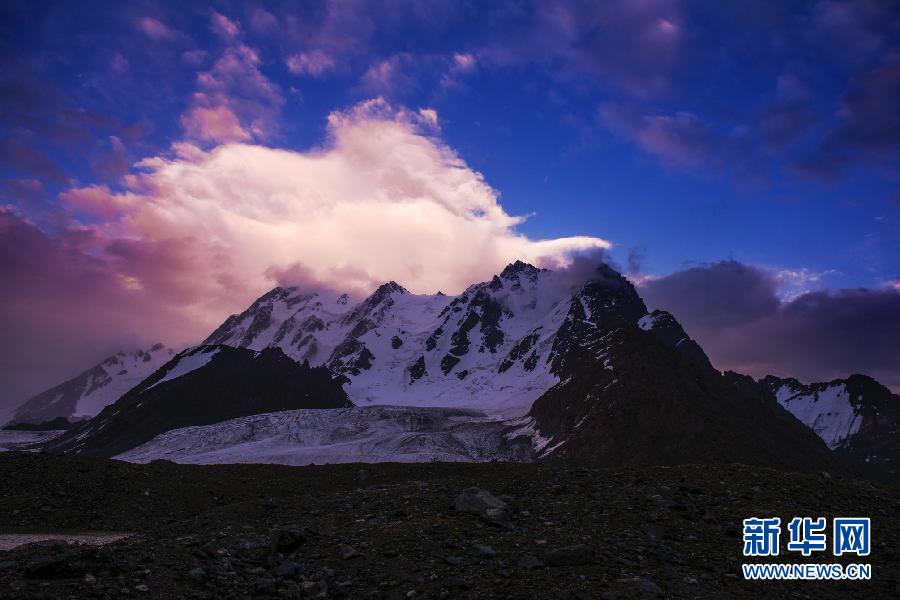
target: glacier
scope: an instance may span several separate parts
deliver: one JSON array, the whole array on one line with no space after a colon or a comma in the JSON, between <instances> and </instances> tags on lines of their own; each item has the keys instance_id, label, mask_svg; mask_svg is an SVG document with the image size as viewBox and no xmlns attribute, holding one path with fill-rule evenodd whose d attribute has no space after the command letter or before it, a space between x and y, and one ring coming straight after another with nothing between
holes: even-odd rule
<instances>
[{"instance_id":1,"label":"glacier","mask_svg":"<svg viewBox=\"0 0 900 600\"><path fill-rule=\"evenodd\" d=\"M295 465L360 462L413 462L446 461L482 462L491 460L528 461L532 455L532 438L526 432L479 411L447 408L419 408L400 406L379 406L342 409L320 409L285 411L253 415L211 425L180 428L158 435L151 441L114 457L127 462L145 463L160 459L189 464L268 463Z\"/></svg>"}]
</instances>

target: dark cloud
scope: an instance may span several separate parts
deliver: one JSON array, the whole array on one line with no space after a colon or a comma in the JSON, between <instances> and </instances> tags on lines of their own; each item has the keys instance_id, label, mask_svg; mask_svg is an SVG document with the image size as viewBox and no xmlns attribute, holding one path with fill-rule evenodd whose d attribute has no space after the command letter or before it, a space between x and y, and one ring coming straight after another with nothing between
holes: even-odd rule
<instances>
[{"instance_id":1,"label":"dark cloud","mask_svg":"<svg viewBox=\"0 0 900 600\"><path fill-rule=\"evenodd\" d=\"M798 167L802 170L821 177L834 178L840 169L855 163L866 162L889 169L895 173L900 164L900 112L897 108L900 95L900 53L894 53L887 58L883 64L859 76L841 100L840 124L827 134L820 146L812 155L799 163Z\"/></svg>"},{"instance_id":2,"label":"dark cloud","mask_svg":"<svg viewBox=\"0 0 900 600\"><path fill-rule=\"evenodd\" d=\"M129 170L131 161L130 161L125 146L119 137L115 136L110 136L108 142L103 147L92 159L92 167L102 181L114 182L122 178Z\"/></svg>"},{"instance_id":3,"label":"dark cloud","mask_svg":"<svg viewBox=\"0 0 900 600\"><path fill-rule=\"evenodd\" d=\"M896 41L896 37L900 32L900 10L895 0L821 0L814 5L811 19L813 32L821 35L838 49L855 57L863 57L882 51Z\"/></svg>"},{"instance_id":4,"label":"dark cloud","mask_svg":"<svg viewBox=\"0 0 900 600\"><path fill-rule=\"evenodd\" d=\"M62 169L41 149L19 138L10 138L0 142L0 162L26 176L63 184L68 183L68 179Z\"/></svg>"},{"instance_id":5,"label":"dark cloud","mask_svg":"<svg viewBox=\"0 0 900 600\"><path fill-rule=\"evenodd\" d=\"M777 311L779 304L776 294L778 282L774 276L762 270L734 261L723 261L712 265L693 267L662 278L649 280L641 285L641 292L649 305L670 311L687 324L701 322L708 327L726 327L755 321Z\"/></svg>"},{"instance_id":6,"label":"dark cloud","mask_svg":"<svg viewBox=\"0 0 900 600\"><path fill-rule=\"evenodd\" d=\"M638 247L629 248L627 259L628 273L632 274L636 274L640 272L646 255L646 249L643 245Z\"/></svg>"},{"instance_id":7,"label":"dark cloud","mask_svg":"<svg viewBox=\"0 0 900 600\"><path fill-rule=\"evenodd\" d=\"M10 130L31 132L44 140L59 144L73 144L93 140L95 128L108 128L114 126L114 120L109 117L84 109L65 94L51 81L44 77L27 62L7 55L0 54L0 127Z\"/></svg>"},{"instance_id":8,"label":"dark cloud","mask_svg":"<svg viewBox=\"0 0 900 600\"><path fill-rule=\"evenodd\" d=\"M762 135L769 146L780 149L806 135L819 122L809 104L799 102L771 104L762 110L760 126Z\"/></svg>"},{"instance_id":9,"label":"dark cloud","mask_svg":"<svg viewBox=\"0 0 900 600\"><path fill-rule=\"evenodd\" d=\"M0 164L21 177L40 179L48 183L67 184L69 179L60 163L60 156L75 156L96 137L96 132L115 126L113 119L84 109L76 104L55 85L42 76L26 61L0 53L0 135L4 139L0 144Z\"/></svg>"},{"instance_id":10,"label":"dark cloud","mask_svg":"<svg viewBox=\"0 0 900 600\"><path fill-rule=\"evenodd\" d=\"M592 283L619 287L625 280L616 275L624 270L613 259L606 248L595 247L569 253L566 257L566 262L561 262L559 258L544 258L536 261L537 265L551 270L551 276L547 284L553 286L553 291L550 296L555 297L573 294L587 284Z\"/></svg>"},{"instance_id":11,"label":"dark cloud","mask_svg":"<svg viewBox=\"0 0 900 600\"><path fill-rule=\"evenodd\" d=\"M39 179L10 179L4 181L0 190L2 190L3 198L26 204L31 203L35 203L43 199L43 185Z\"/></svg>"},{"instance_id":12,"label":"dark cloud","mask_svg":"<svg viewBox=\"0 0 900 600\"><path fill-rule=\"evenodd\" d=\"M782 376L794 376L806 381L822 381L857 373L869 374L895 390L900 390L900 354L897 350L897 341L900 337L900 292L895 289L852 289L810 292L788 301L782 301L777 297L778 276L764 270L732 261L688 269L662 278L644 282L639 288L649 307L669 310L680 320L692 337L698 340L719 369L732 369L759 377L770 373Z\"/></svg>"},{"instance_id":13,"label":"dark cloud","mask_svg":"<svg viewBox=\"0 0 900 600\"><path fill-rule=\"evenodd\" d=\"M739 129L722 130L713 123L694 113L682 111L669 114L663 113L646 114L635 106L621 103L608 102L601 105L598 111L598 118L602 125L617 135L633 143L647 153L656 157L667 167L683 169L732 169L744 174L752 174L758 170L755 154L749 147L750 141L746 131Z\"/></svg>"},{"instance_id":14,"label":"dark cloud","mask_svg":"<svg viewBox=\"0 0 900 600\"><path fill-rule=\"evenodd\" d=\"M685 65L691 47L678 4L667 0L655 0L640 2L624 0L609 2L537 2L531 11L509 6L497 7L488 17L489 22L498 24L491 30L509 32L495 37L478 53L491 63L499 66L535 64L545 68L555 77L567 82L584 82L586 76L593 85L612 86L639 97L650 97L665 93L674 86Z\"/></svg>"}]
</instances>

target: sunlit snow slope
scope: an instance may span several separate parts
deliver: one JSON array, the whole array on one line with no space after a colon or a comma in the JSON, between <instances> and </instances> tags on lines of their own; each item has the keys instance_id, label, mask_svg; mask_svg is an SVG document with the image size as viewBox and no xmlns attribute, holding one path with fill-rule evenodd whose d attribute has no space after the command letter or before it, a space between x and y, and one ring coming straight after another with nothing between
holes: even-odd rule
<instances>
[{"instance_id":1,"label":"sunlit snow slope","mask_svg":"<svg viewBox=\"0 0 900 600\"><path fill-rule=\"evenodd\" d=\"M491 281L473 285L456 298L443 295L415 295L393 282L383 285L364 301L354 304L346 295L301 292L294 288L277 288L262 297L243 313L230 317L204 343L247 347L256 350L276 345L294 359L328 366L333 373L344 376L351 382L345 389L356 406L386 405L474 408L502 418L525 415L536 398L559 380L550 371L549 355L555 336L569 309L572 291L559 283L551 273L517 261Z\"/></svg>"}]
</instances>

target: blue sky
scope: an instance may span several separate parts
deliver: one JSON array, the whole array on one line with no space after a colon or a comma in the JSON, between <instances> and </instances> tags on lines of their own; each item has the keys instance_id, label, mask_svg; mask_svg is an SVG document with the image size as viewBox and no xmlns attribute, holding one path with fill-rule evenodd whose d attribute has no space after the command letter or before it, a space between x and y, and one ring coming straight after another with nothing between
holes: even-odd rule
<instances>
[{"instance_id":1,"label":"blue sky","mask_svg":"<svg viewBox=\"0 0 900 600\"><path fill-rule=\"evenodd\" d=\"M528 251L538 251L533 241L582 236L610 241L612 259L638 281L732 260L774 277L774 292L786 303L808 291L864 288L881 293L900 285L900 110L900 9L888 0L736 3L654 1L622 2L211 2L5 2L2 9L2 128L0 201L9 231L18 226L46 249L77 260L155 304L191 305L213 322L272 282L263 280L210 309L189 296L183 280L203 272L187 265L185 255L199 251L161 249L160 240L179 237L132 213L140 202L159 206L160 173L151 161L203 161L186 155L188 146L203 154L234 144L288 150L307 157L336 149L340 138L328 115L348 115L356 128L376 121L402 125L412 145L424 140L461 161L466 176L480 173L503 213L489 223L502 229L498 244L524 234ZM126 335L142 341L149 334L130 323L103 325L97 316L96 326L116 333L91 340L94 353L114 347ZM304 269L316 268L318 257L291 256ZM425 261L394 278L411 278L432 264ZM373 114L359 112L373 98L385 103ZM245 273L218 274L219 281L246 280ZM383 269L356 278L369 283L389 272ZM203 252L224 243L219 231ZM348 264L335 263L330 273L347 273ZM446 158L441 176L459 167ZM19 265L5 265L9 273L28 271ZM528 217L509 226L507 216ZM491 255L500 264L510 253Z\"/></svg>"}]
</instances>

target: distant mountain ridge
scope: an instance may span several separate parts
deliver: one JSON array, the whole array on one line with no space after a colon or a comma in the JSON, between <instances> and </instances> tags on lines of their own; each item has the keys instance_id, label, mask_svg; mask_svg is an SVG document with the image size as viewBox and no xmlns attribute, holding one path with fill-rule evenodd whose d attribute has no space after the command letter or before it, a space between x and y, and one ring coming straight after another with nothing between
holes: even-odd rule
<instances>
[{"instance_id":1,"label":"distant mountain ridge","mask_svg":"<svg viewBox=\"0 0 900 600\"><path fill-rule=\"evenodd\" d=\"M14 411L10 424L38 424L60 418L72 421L94 416L144 379L173 357L175 352L162 344L156 344L148 349L131 352L120 352L109 357L78 375L27 400Z\"/></svg>"},{"instance_id":2,"label":"distant mountain ridge","mask_svg":"<svg viewBox=\"0 0 900 600\"><path fill-rule=\"evenodd\" d=\"M327 369L310 367L307 361L300 364L288 358L278 348L269 348L259 352L224 346L199 346L182 352L95 417L66 432L47 446L48 451L80 453L91 455L112 456L149 441L155 436L180 427L211 424L255 414L298 409L347 408L352 406L338 382L333 379Z\"/></svg>"}]
</instances>

